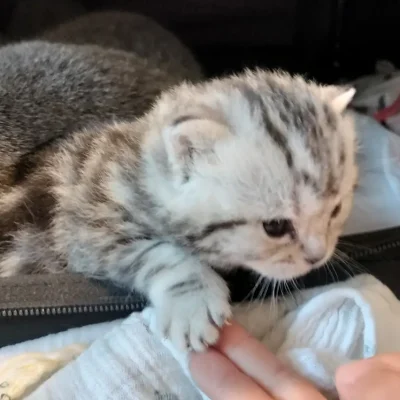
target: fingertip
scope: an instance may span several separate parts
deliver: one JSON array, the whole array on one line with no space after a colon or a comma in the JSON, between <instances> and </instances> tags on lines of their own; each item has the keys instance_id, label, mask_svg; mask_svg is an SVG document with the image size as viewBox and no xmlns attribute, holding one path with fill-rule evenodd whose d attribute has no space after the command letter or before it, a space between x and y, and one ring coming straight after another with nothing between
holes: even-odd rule
<instances>
[{"instance_id":1,"label":"fingertip","mask_svg":"<svg viewBox=\"0 0 400 400\"><path fill-rule=\"evenodd\" d=\"M220 336L217 342L213 347L224 353L224 349L228 347L234 347L239 346L246 341L251 338L250 334L238 323L235 321L229 321L229 323L224 325L220 332Z\"/></svg>"},{"instance_id":2,"label":"fingertip","mask_svg":"<svg viewBox=\"0 0 400 400\"><path fill-rule=\"evenodd\" d=\"M341 386L349 384L353 379L354 371L355 367L353 362L351 363L340 366L336 371L335 374L335 381L337 386Z\"/></svg>"},{"instance_id":3,"label":"fingertip","mask_svg":"<svg viewBox=\"0 0 400 400\"><path fill-rule=\"evenodd\" d=\"M371 367L371 361L363 359L365 360L356 360L341 366L336 370L335 377L335 381L338 386L345 386L353 384L364 376L370 371Z\"/></svg>"},{"instance_id":4,"label":"fingertip","mask_svg":"<svg viewBox=\"0 0 400 400\"><path fill-rule=\"evenodd\" d=\"M207 352L191 354L189 361L189 369L194 380L201 391L211 399L226 400L248 399L257 400L272 400L268 394L256 383L249 377L241 372L233 363L222 354L216 350L211 348Z\"/></svg>"},{"instance_id":5,"label":"fingertip","mask_svg":"<svg viewBox=\"0 0 400 400\"><path fill-rule=\"evenodd\" d=\"M376 356L371 358L353 361L338 368L335 374L335 381L338 387L340 387L352 385L363 379L372 372L381 371L400 371L400 355L396 354L382 354L384 355Z\"/></svg>"}]
</instances>

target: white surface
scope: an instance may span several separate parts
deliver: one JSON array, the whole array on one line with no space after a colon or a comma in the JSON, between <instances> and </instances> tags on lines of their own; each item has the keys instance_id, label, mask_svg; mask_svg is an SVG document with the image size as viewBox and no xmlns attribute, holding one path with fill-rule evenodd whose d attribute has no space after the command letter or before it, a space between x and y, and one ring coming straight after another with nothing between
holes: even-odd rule
<instances>
[{"instance_id":1,"label":"white surface","mask_svg":"<svg viewBox=\"0 0 400 400\"><path fill-rule=\"evenodd\" d=\"M290 297L274 307L270 303L245 305L235 308L235 317L280 357L290 361L298 371L326 390L332 390L334 372L338 366L350 360L369 357L383 352L400 351L400 303L388 288L371 276L362 275L347 282L301 292L294 299ZM144 314L133 314L122 323L116 322L104 336L98 337L88 350L36 390L28 399L33 400L87 400L91 399L136 400L194 400L202 398L187 376L186 354L171 353L169 343L160 341L149 332L146 325L147 318L151 318L151 309ZM93 340L93 327L50 336L46 339L19 345L17 352L57 348L61 344ZM0 350L0 357L6 351L9 355L11 349ZM68 334L68 340L61 338ZM92 332L86 337L90 328Z\"/></svg>"},{"instance_id":2,"label":"white surface","mask_svg":"<svg viewBox=\"0 0 400 400\"><path fill-rule=\"evenodd\" d=\"M359 147L358 157L359 169L359 186L355 195L353 209L346 225L345 234L359 233L400 226L400 137L383 127L370 117L355 113Z\"/></svg>"},{"instance_id":3,"label":"white surface","mask_svg":"<svg viewBox=\"0 0 400 400\"><path fill-rule=\"evenodd\" d=\"M75 343L89 344L100 337L102 337L114 327L121 324L122 320L115 320L115 321L90 325L86 326L83 328L74 328L58 334L53 334L37 339L10 346L4 347L0 349L0 362L2 362L6 359L12 356L27 352L43 351L48 352L57 350Z\"/></svg>"}]
</instances>

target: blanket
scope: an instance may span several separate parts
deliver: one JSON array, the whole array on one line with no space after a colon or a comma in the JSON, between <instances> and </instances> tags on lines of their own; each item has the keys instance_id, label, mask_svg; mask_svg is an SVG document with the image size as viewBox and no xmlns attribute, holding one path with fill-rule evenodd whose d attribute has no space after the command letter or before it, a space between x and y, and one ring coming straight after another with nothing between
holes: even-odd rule
<instances>
[{"instance_id":1,"label":"blanket","mask_svg":"<svg viewBox=\"0 0 400 400\"><path fill-rule=\"evenodd\" d=\"M141 313L135 313L123 320L75 329L0 350L1 369L8 372L9 380L5 380L0 372L0 396L5 399L25 398L31 400L107 400L204 400L208 398L193 384L188 371L188 354L177 352L168 341L155 337L149 328L153 317L151 308ZM281 299L239 305L234 307L234 317L279 357L289 363L300 373L333 398L335 394L334 373L339 366L352 360L367 358L385 352L400 351L400 302L387 287L370 275L361 275L345 282L319 288L305 290ZM20 367L28 358L33 362L32 351L44 355L35 359L36 369L44 370L43 363L47 358L47 373L33 378L22 373L23 369L16 367L16 356ZM59 362L55 367L48 367L48 351L53 359L69 360L61 370ZM19 392L12 391L19 382ZM39 380L40 386L31 379ZM69 358L64 354L70 352Z\"/></svg>"}]
</instances>

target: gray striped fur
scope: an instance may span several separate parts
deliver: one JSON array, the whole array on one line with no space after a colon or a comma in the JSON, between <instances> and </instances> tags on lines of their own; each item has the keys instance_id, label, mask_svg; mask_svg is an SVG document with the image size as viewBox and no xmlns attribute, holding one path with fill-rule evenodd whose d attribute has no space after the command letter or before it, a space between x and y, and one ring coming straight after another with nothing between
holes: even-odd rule
<instances>
[{"instance_id":1,"label":"gray striped fur","mask_svg":"<svg viewBox=\"0 0 400 400\"><path fill-rule=\"evenodd\" d=\"M225 269L240 265L250 268L273 279L291 279L323 264L331 255L350 209L356 173L355 158L355 136L350 116L345 113L341 88L325 87L283 74L257 71L195 85L182 84L164 93L149 112L136 121L101 125L78 131L38 155L34 170L1 199L0 220L9 222L2 234L4 248L0 261L0 274L8 275L31 270L31 264L52 270L67 268L92 277L111 280L117 284L146 293L156 310L158 332L167 333L178 347L189 345L198 351L218 339L218 330L213 321L219 326L231 315L227 286L209 265ZM262 223L275 219L290 219L294 230L280 238L268 237ZM38 194L31 188L40 188Z\"/></svg>"}]
</instances>

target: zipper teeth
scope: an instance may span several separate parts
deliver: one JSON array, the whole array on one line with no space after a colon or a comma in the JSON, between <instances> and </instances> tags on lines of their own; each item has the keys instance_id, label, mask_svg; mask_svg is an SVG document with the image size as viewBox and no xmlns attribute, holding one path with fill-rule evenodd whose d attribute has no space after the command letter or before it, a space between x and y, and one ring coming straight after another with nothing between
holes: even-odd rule
<instances>
[{"instance_id":1,"label":"zipper teeth","mask_svg":"<svg viewBox=\"0 0 400 400\"><path fill-rule=\"evenodd\" d=\"M136 303L92 305L67 306L45 307L37 307L13 309L5 310L7 309L0 310L0 317L22 317L45 316L67 315L87 313L116 312L131 312L145 308L145 302L138 302Z\"/></svg>"},{"instance_id":2,"label":"zipper teeth","mask_svg":"<svg viewBox=\"0 0 400 400\"><path fill-rule=\"evenodd\" d=\"M396 241L389 242L369 249L362 250L355 252L349 252L349 256L355 258L359 258L370 255L376 255L384 251L393 249L399 247L400 247L400 240L396 240Z\"/></svg>"}]
</instances>

